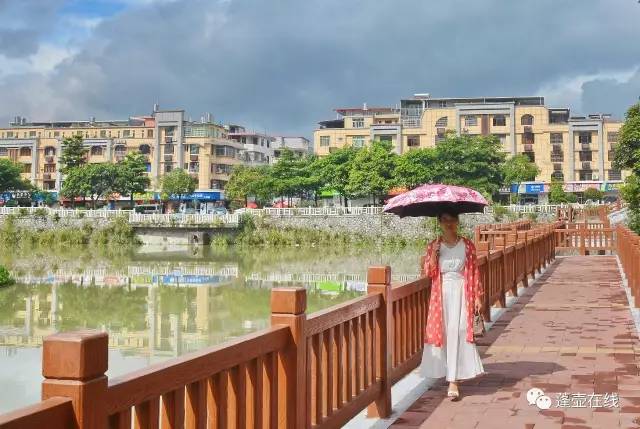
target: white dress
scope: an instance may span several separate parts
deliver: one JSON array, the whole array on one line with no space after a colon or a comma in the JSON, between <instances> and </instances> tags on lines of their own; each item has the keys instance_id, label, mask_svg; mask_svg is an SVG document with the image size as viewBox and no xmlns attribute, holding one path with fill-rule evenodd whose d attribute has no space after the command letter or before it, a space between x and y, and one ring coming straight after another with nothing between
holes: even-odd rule
<instances>
[{"instance_id":1,"label":"white dress","mask_svg":"<svg viewBox=\"0 0 640 429\"><path fill-rule=\"evenodd\" d=\"M459 241L452 249L442 242L440 249L439 265L442 275L442 300L444 329L443 346L437 347L431 344L425 344L420 372L424 376L430 378L438 378L445 377L449 382L473 378L485 372L475 344L468 342L466 338L467 326L467 314L465 306L464 278L463 274L465 258L465 248L463 240Z\"/></svg>"}]
</instances>

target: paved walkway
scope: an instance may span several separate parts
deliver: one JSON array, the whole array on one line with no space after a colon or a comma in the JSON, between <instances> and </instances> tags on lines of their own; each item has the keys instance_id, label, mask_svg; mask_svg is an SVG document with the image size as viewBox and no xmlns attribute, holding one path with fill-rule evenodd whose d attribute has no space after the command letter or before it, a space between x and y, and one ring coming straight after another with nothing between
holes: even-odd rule
<instances>
[{"instance_id":1,"label":"paved walkway","mask_svg":"<svg viewBox=\"0 0 640 429\"><path fill-rule=\"evenodd\" d=\"M424 394L390 427L397 428L510 428L604 428L640 428L640 346L615 258L610 256L577 256L558 259L495 324L479 345L487 375L461 384L462 400L453 403L446 398L446 385L443 381ZM551 398L551 409L543 410L527 402L527 391L535 386ZM616 408L616 393L620 398Z\"/></svg>"}]
</instances>

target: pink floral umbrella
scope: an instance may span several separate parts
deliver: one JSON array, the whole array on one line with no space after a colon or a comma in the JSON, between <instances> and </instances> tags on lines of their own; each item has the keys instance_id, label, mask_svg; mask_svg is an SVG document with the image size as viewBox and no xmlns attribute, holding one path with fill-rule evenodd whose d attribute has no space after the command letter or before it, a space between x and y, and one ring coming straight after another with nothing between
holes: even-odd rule
<instances>
[{"instance_id":1,"label":"pink floral umbrella","mask_svg":"<svg viewBox=\"0 0 640 429\"><path fill-rule=\"evenodd\" d=\"M484 197L478 192L472 189L459 186L440 184L424 184L412 190L391 198L383 208L384 212L396 214L401 217L410 216L429 216L433 217L443 212L463 213L482 212L484 208L488 203Z\"/></svg>"}]
</instances>

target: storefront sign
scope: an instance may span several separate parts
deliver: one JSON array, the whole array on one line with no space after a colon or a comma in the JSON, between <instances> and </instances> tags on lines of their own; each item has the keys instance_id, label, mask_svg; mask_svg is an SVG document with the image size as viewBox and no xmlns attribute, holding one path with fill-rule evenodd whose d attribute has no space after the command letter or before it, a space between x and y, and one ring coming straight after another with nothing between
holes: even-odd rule
<instances>
[{"instance_id":1,"label":"storefront sign","mask_svg":"<svg viewBox=\"0 0 640 429\"><path fill-rule=\"evenodd\" d=\"M544 183L530 183L525 185L525 193L530 194L537 194L542 193L545 191L544 187L545 189Z\"/></svg>"}]
</instances>

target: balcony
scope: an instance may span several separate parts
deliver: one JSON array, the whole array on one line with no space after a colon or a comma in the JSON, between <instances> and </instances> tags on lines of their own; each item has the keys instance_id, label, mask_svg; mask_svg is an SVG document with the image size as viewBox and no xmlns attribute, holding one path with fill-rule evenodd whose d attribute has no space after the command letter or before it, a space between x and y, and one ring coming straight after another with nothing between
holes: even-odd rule
<instances>
[{"instance_id":1,"label":"balcony","mask_svg":"<svg viewBox=\"0 0 640 429\"><path fill-rule=\"evenodd\" d=\"M55 162L55 157L52 155L46 155L45 158L45 162L49 164L51 164Z\"/></svg>"},{"instance_id":2,"label":"balcony","mask_svg":"<svg viewBox=\"0 0 640 429\"><path fill-rule=\"evenodd\" d=\"M190 157L190 161L193 162L198 161L199 157L199 155L197 154L191 154Z\"/></svg>"},{"instance_id":3,"label":"balcony","mask_svg":"<svg viewBox=\"0 0 640 429\"><path fill-rule=\"evenodd\" d=\"M591 151L591 145L588 143L582 143L581 146L581 151Z\"/></svg>"},{"instance_id":4,"label":"balcony","mask_svg":"<svg viewBox=\"0 0 640 429\"><path fill-rule=\"evenodd\" d=\"M167 162L172 162L173 160L173 155L169 154L165 154L167 155L164 155L164 161Z\"/></svg>"},{"instance_id":5,"label":"balcony","mask_svg":"<svg viewBox=\"0 0 640 429\"><path fill-rule=\"evenodd\" d=\"M421 120L418 118L409 118L405 119L402 119L402 126L406 128L420 128L421 126Z\"/></svg>"},{"instance_id":6,"label":"balcony","mask_svg":"<svg viewBox=\"0 0 640 429\"><path fill-rule=\"evenodd\" d=\"M550 155L551 159L551 162L564 162L564 155L561 151L560 153L552 151Z\"/></svg>"},{"instance_id":7,"label":"balcony","mask_svg":"<svg viewBox=\"0 0 640 429\"><path fill-rule=\"evenodd\" d=\"M533 145L531 144L525 144L524 147L524 151L527 152L533 152Z\"/></svg>"},{"instance_id":8,"label":"balcony","mask_svg":"<svg viewBox=\"0 0 640 429\"><path fill-rule=\"evenodd\" d=\"M43 180L51 180L51 173L44 173L43 176Z\"/></svg>"}]
</instances>

